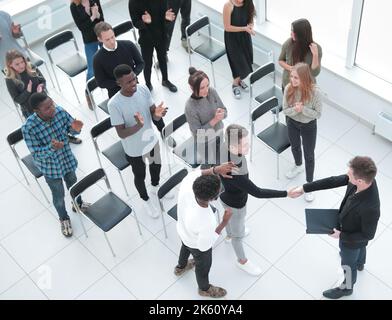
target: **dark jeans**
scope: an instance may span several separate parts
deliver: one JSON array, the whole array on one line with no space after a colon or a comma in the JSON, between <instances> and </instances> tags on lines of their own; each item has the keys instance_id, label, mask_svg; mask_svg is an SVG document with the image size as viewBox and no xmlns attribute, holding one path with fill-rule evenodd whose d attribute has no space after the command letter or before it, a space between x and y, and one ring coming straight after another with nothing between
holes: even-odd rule
<instances>
[{"instance_id":1,"label":"dark jeans","mask_svg":"<svg viewBox=\"0 0 392 320\"><path fill-rule=\"evenodd\" d=\"M316 143L317 129L317 121L313 120L308 123L302 123L294 120L286 116L286 120L288 129L288 134L292 152L295 162L296 166L302 165L302 160L301 137L304 153L306 174L306 178L307 182L313 182L315 163L315 156L314 152Z\"/></svg>"},{"instance_id":2,"label":"dark jeans","mask_svg":"<svg viewBox=\"0 0 392 320\"><path fill-rule=\"evenodd\" d=\"M130 163L134 176L134 183L137 190L141 198L146 201L149 199L145 184L146 170L146 166L145 162L147 158L149 162L149 168L151 179L151 185L156 186L159 184L161 167L161 160L159 143L157 143L151 151L141 156L137 157L133 157L126 155L127 159Z\"/></svg>"},{"instance_id":3,"label":"dark jeans","mask_svg":"<svg viewBox=\"0 0 392 320\"><path fill-rule=\"evenodd\" d=\"M53 203L54 207L55 207L61 221L62 220L69 219L66 209L64 199L65 193L64 191L63 178L66 185L67 189L77 182L77 178L75 172L69 172L62 178L54 179L49 178L45 176L45 179L50 188L52 193ZM80 196L77 198L77 202L80 206L82 204L82 200Z\"/></svg>"},{"instance_id":4,"label":"dark jeans","mask_svg":"<svg viewBox=\"0 0 392 320\"><path fill-rule=\"evenodd\" d=\"M99 43L101 42L96 41L98 42L86 43L84 45L85 52L87 63L87 67L86 82L94 76L93 61L93 60L95 53L103 46Z\"/></svg>"},{"instance_id":5,"label":"dark jeans","mask_svg":"<svg viewBox=\"0 0 392 320\"><path fill-rule=\"evenodd\" d=\"M154 44L144 39L139 41L141 48L141 52L145 65L143 72L144 72L144 76L146 84L151 83L151 78L152 60L154 48L156 50L160 69L162 74L162 81L168 80L167 64L166 59L166 46L165 41L157 42Z\"/></svg>"},{"instance_id":6,"label":"dark jeans","mask_svg":"<svg viewBox=\"0 0 392 320\"><path fill-rule=\"evenodd\" d=\"M345 279L343 283L345 284L347 289L352 289L356 281L357 277L357 269L360 265L364 265L366 262L366 246L356 249L352 249L347 247L339 240L340 253L341 257L341 265L343 268L345 275Z\"/></svg>"},{"instance_id":7,"label":"dark jeans","mask_svg":"<svg viewBox=\"0 0 392 320\"><path fill-rule=\"evenodd\" d=\"M212 263L212 247L208 250L203 252L197 249L187 247L187 246L182 243L182 245L178 262L178 267L183 268L187 265L188 259L191 253L195 261L195 269L196 277L199 289L204 291L208 290L210 286L209 281L209 273Z\"/></svg>"},{"instance_id":8,"label":"dark jeans","mask_svg":"<svg viewBox=\"0 0 392 320\"><path fill-rule=\"evenodd\" d=\"M176 16L176 19L175 21L171 22L167 21L166 24L166 34L167 38L166 45L166 50L168 51L169 49L172 36L175 24L175 22L177 20L177 16L180 10L181 16L181 40L187 39L186 38L186 36L185 31L186 27L190 25L191 5L192 1L190 0L173 0L172 2L173 4L171 9L172 9Z\"/></svg>"}]
</instances>

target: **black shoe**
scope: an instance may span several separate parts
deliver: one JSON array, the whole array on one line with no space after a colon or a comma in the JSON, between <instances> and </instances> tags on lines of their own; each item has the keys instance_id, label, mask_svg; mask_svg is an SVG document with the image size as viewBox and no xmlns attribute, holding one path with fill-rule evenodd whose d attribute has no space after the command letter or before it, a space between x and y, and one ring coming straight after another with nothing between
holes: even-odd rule
<instances>
[{"instance_id":1,"label":"black shoe","mask_svg":"<svg viewBox=\"0 0 392 320\"><path fill-rule=\"evenodd\" d=\"M166 87L172 92L177 92L177 87L168 80L164 80L166 81L162 81L162 86Z\"/></svg>"},{"instance_id":2,"label":"black shoe","mask_svg":"<svg viewBox=\"0 0 392 320\"><path fill-rule=\"evenodd\" d=\"M323 296L330 299L338 299L344 296L348 296L352 294L354 290L350 289L342 289L339 287L335 287L337 288L330 289L323 292Z\"/></svg>"},{"instance_id":3,"label":"black shoe","mask_svg":"<svg viewBox=\"0 0 392 320\"><path fill-rule=\"evenodd\" d=\"M362 265L358 265L357 270L359 271L363 271L364 269L364 264L360 264Z\"/></svg>"},{"instance_id":4,"label":"black shoe","mask_svg":"<svg viewBox=\"0 0 392 320\"><path fill-rule=\"evenodd\" d=\"M153 87L151 83L146 83L146 85L148 88L151 93L153 89Z\"/></svg>"},{"instance_id":5,"label":"black shoe","mask_svg":"<svg viewBox=\"0 0 392 320\"><path fill-rule=\"evenodd\" d=\"M83 141L79 138L69 135L68 136L69 142L75 144L81 144L82 142Z\"/></svg>"}]
</instances>

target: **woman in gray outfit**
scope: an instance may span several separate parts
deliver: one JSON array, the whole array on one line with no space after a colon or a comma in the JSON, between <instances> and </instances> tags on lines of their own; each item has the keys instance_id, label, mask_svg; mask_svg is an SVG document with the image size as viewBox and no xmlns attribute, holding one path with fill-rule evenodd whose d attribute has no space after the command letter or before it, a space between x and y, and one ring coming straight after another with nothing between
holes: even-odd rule
<instances>
[{"instance_id":1,"label":"woman in gray outfit","mask_svg":"<svg viewBox=\"0 0 392 320\"><path fill-rule=\"evenodd\" d=\"M191 97L187 100L185 107L185 115L195 141L195 152L197 152L203 168L208 168L212 165L219 163L219 157L220 143L223 137L223 124L222 120L227 117L227 110L217 92L214 88L209 87L209 79L205 72L191 67L189 70L190 75L188 80L192 93Z\"/></svg>"}]
</instances>

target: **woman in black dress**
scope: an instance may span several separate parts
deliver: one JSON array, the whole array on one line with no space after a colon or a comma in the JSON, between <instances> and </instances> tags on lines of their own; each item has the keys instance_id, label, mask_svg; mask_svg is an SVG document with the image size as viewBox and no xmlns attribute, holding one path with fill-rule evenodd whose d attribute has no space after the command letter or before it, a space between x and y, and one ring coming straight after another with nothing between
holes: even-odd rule
<instances>
[{"instance_id":1,"label":"woman in black dress","mask_svg":"<svg viewBox=\"0 0 392 320\"><path fill-rule=\"evenodd\" d=\"M253 25L255 14L255 8L252 0L229 0L225 5L223 10L224 28L225 29L224 36L227 55L233 77L233 82L232 89L235 98L240 99L241 97L241 93L240 88L247 91L248 87L243 80L245 78L252 72L253 56L253 52L251 35L254 35Z\"/></svg>"}]
</instances>

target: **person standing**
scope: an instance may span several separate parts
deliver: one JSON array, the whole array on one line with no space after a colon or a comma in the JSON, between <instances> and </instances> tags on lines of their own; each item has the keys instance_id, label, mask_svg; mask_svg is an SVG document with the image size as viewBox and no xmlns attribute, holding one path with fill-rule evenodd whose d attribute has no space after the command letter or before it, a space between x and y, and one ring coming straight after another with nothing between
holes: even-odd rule
<instances>
[{"instance_id":1,"label":"person standing","mask_svg":"<svg viewBox=\"0 0 392 320\"><path fill-rule=\"evenodd\" d=\"M21 29L21 24L15 24L12 20L11 16L7 12L0 10L0 72L6 67L5 62L5 57L7 52L14 49L22 53L25 57L29 57L28 51L19 44L17 40L22 34Z\"/></svg>"},{"instance_id":2,"label":"person standing","mask_svg":"<svg viewBox=\"0 0 392 320\"><path fill-rule=\"evenodd\" d=\"M210 284L209 279L209 273L212 263L212 247L231 218L231 213L230 209L226 209L222 218L222 222L218 224L217 220L210 203L218 198L221 187L219 175L230 178L230 174L235 166L231 163L227 163L213 168L202 170L196 170L188 174L181 183L178 196L177 211L177 231L182 243L180 251L178 263L174 270L175 276L180 276L195 266L196 277L199 295L207 297L216 298L224 297L227 293L225 289ZM192 253L193 259L188 258Z\"/></svg>"},{"instance_id":3,"label":"person standing","mask_svg":"<svg viewBox=\"0 0 392 320\"><path fill-rule=\"evenodd\" d=\"M168 0L168 7L171 8L175 16L176 17L174 21L167 21L166 24L167 24L166 33L167 38L166 43L166 51L169 51L170 44L176 20L179 11L181 15L181 44L184 49L188 52L188 46L186 38L186 34L185 31L186 27L190 25L191 8L192 2L191 0Z\"/></svg>"},{"instance_id":4,"label":"person standing","mask_svg":"<svg viewBox=\"0 0 392 320\"><path fill-rule=\"evenodd\" d=\"M233 79L232 89L234 97L237 99L241 99L241 93L240 88L244 90L248 90L248 87L243 80L252 72L253 56L253 49L251 36L255 34L253 27L255 14L255 8L252 0L229 0L224 6L223 13L224 31L224 38L227 56L232 73Z\"/></svg>"},{"instance_id":5,"label":"person standing","mask_svg":"<svg viewBox=\"0 0 392 320\"><path fill-rule=\"evenodd\" d=\"M344 296L352 295L357 278L357 271L362 271L366 262L366 247L369 241L374 238L377 228L378 222L380 215L380 202L377 184L375 178L377 172L377 168L374 162L370 157L362 156L355 156L348 164L349 168L347 174L323 179L305 184L301 187L297 188L298 196L306 192L336 188L343 186L347 186L345 195L341 203L338 213L339 227L335 228L330 236L339 240L341 263L345 276L343 283L338 287L324 291L323 296L330 299L338 299Z\"/></svg>"},{"instance_id":6,"label":"person standing","mask_svg":"<svg viewBox=\"0 0 392 320\"><path fill-rule=\"evenodd\" d=\"M129 0L129 11L131 19L134 25L139 31L139 42L143 58L145 63L144 74L146 85L151 92L153 89L151 82L151 75L153 51L156 50L160 69L162 76L162 86L166 87L172 92L177 92L177 87L169 81L168 74L166 56L167 41L166 30L166 20L171 22L175 20L175 16L172 9L169 9L167 0L155 1L157 0L146 0L142 1L138 0Z\"/></svg>"},{"instance_id":7,"label":"person standing","mask_svg":"<svg viewBox=\"0 0 392 320\"><path fill-rule=\"evenodd\" d=\"M77 165L77 161L73 154L69 145L68 134L79 134L83 126L83 122L75 119L63 109L59 106L55 105L52 99L43 92L36 92L30 98L30 104L34 112L22 127L22 133L27 146L33 157L34 163L43 175L52 193L53 200L53 204L59 216L62 234L66 237L72 236L73 232L70 218L67 213L64 200L64 190L63 179L68 189L77 182L76 171ZM77 197L77 203L83 212L88 208L89 204L82 201L82 197ZM73 206L73 211L77 211Z\"/></svg>"},{"instance_id":8,"label":"person standing","mask_svg":"<svg viewBox=\"0 0 392 320\"><path fill-rule=\"evenodd\" d=\"M286 121L288 129L288 134L292 153L296 164L285 174L288 179L292 179L303 171L302 158L301 139L304 153L306 176L306 182L313 182L315 163L315 151L317 132L317 119L320 118L322 110L322 94L320 90L314 83L308 64L304 63L298 63L291 69L290 82L286 87L284 91L283 104L283 111L286 116ZM305 196L305 200L309 202L314 201L314 195L308 192Z\"/></svg>"},{"instance_id":9,"label":"person standing","mask_svg":"<svg viewBox=\"0 0 392 320\"><path fill-rule=\"evenodd\" d=\"M296 63L303 62L309 65L311 73L314 78L320 73L321 67L322 50L321 46L313 41L312 30L311 26L308 20L304 19L298 19L291 23L291 37L283 43L280 55L278 59L279 61L279 65L283 68L282 85L282 92L290 80L290 73L293 67Z\"/></svg>"},{"instance_id":10,"label":"person standing","mask_svg":"<svg viewBox=\"0 0 392 320\"><path fill-rule=\"evenodd\" d=\"M159 186L161 166L161 160L159 142L157 137L152 127L152 119L159 120L166 115L167 110L162 101L157 107L154 103L150 92L146 86L138 84L136 76L129 65L120 65L115 68L113 72L117 82L121 89L108 101L108 107L112 124L116 129L117 133L121 140L127 159L130 163L134 176L134 183L147 213L153 218L157 218L160 216L159 211L154 205L147 192L145 184L146 170L146 165L145 163L148 159L151 179L152 191L156 195Z\"/></svg>"},{"instance_id":11,"label":"person standing","mask_svg":"<svg viewBox=\"0 0 392 320\"><path fill-rule=\"evenodd\" d=\"M291 191L281 191L277 190L263 189L255 185L249 177L246 156L249 152L249 141L248 132L244 127L234 124L230 124L226 129L224 146L221 158L225 156L224 161L231 161L237 166L238 170L229 178L225 177L221 178L224 190L220 195L220 200L224 208L232 210L232 217L226 227L227 235L227 240L231 240L233 248L237 257L236 265L242 270L253 276L259 276L262 272L261 268L248 259L245 253L243 245L243 239L249 232L245 226L245 222L247 211L247 206L248 194L258 198L278 198L292 196Z\"/></svg>"},{"instance_id":12,"label":"person standing","mask_svg":"<svg viewBox=\"0 0 392 320\"><path fill-rule=\"evenodd\" d=\"M206 73L193 67L189 68L189 75L188 83L192 91L192 95L187 101L185 107L185 115L194 139L196 147L196 152L201 155L203 168L206 168L219 162L219 158L220 144L223 139L223 119L227 117L227 110L217 92L214 88L209 87L209 79Z\"/></svg>"},{"instance_id":13,"label":"person standing","mask_svg":"<svg viewBox=\"0 0 392 320\"><path fill-rule=\"evenodd\" d=\"M6 53L6 68L5 72L6 76L5 81L9 93L14 102L20 105L24 118L26 119L35 112L34 111L29 102L30 97L36 92L40 93L46 91L46 81L42 74L37 67L35 69L22 53L16 50L11 50ZM70 143L76 144L80 144L82 140L68 133L68 139Z\"/></svg>"},{"instance_id":14,"label":"person standing","mask_svg":"<svg viewBox=\"0 0 392 320\"><path fill-rule=\"evenodd\" d=\"M101 5L99 0L72 0L70 7L71 13L74 21L76 25L81 32L83 40L87 62L87 72L86 81L87 81L94 76L93 61L94 54L96 53L100 46L96 35L94 31L94 28L96 24L104 20L104 17Z\"/></svg>"}]
</instances>

